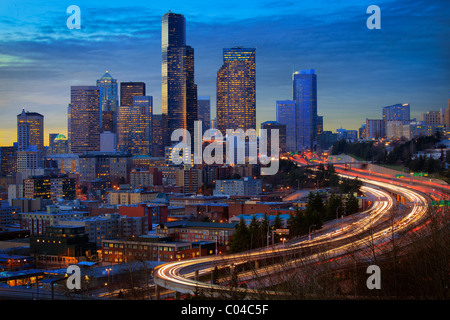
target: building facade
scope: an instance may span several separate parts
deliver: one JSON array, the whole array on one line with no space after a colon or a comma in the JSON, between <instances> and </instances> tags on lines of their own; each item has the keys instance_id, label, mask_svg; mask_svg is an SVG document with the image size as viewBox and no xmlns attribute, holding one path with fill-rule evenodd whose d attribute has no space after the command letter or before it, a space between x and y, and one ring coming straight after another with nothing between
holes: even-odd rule
<instances>
[{"instance_id":1,"label":"building facade","mask_svg":"<svg viewBox=\"0 0 450 320\"><path fill-rule=\"evenodd\" d=\"M133 106L123 105L119 106L118 119L118 150L127 153L134 155L151 155L153 142L152 141L152 120L153 98L150 96L133 96Z\"/></svg>"},{"instance_id":2,"label":"building facade","mask_svg":"<svg viewBox=\"0 0 450 320\"><path fill-rule=\"evenodd\" d=\"M215 190L214 191L214 195L242 196L256 196L262 192L262 181L259 179L255 179L252 177L245 177L242 179L218 180L216 180Z\"/></svg>"},{"instance_id":3,"label":"building facade","mask_svg":"<svg viewBox=\"0 0 450 320\"><path fill-rule=\"evenodd\" d=\"M70 152L77 154L85 153L91 151L100 151L100 89L96 86L71 86L71 101L68 110L68 135Z\"/></svg>"},{"instance_id":4,"label":"building facade","mask_svg":"<svg viewBox=\"0 0 450 320\"><path fill-rule=\"evenodd\" d=\"M267 130L267 153L270 157L271 153L272 140L272 136L271 129L278 130L279 142L278 140L279 148L279 153L283 153L287 151L286 135L286 127L288 127L284 124L279 123L275 121L268 121L261 123L261 129L263 129Z\"/></svg>"},{"instance_id":5,"label":"building facade","mask_svg":"<svg viewBox=\"0 0 450 320\"><path fill-rule=\"evenodd\" d=\"M110 132L116 132L116 119L118 104L118 81L111 76L107 70L106 73L97 81L97 85L100 90L100 105L101 115L100 124L101 132L109 131Z\"/></svg>"},{"instance_id":6,"label":"building facade","mask_svg":"<svg viewBox=\"0 0 450 320\"><path fill-rule=\"evenodd\" d=\"M18 151L27 151L30 146L36 146L39 151L44 152L44 116L38 113L34 112L27 112L23 109L22 113L17 116L17 133Z\"/></svg>"},{"instance_id":7,"label":"building facade","mask_svg":"<svg viewBox=\"0 0 450 320\"><path fill-rule=\"evenodd\" d=\"M146 96L146 86L144 82L121 82L120 85L120 106L132 106L133 104L133 97L136 96Z\"/></svg>"},{"instance_id":8,"label":"building facade","mask_svg":"<svg viewBox=\"0 0 450 320\"><path fill-rule=\"evenodd\" d=\"M211 104L210 97L208 96L200 96L198 97L197 106L198 108L197 113L197 117L199 121L202 121L202 136L205 132L205 131L211 128Z\"/></svg>"},{"instance_id":9,"label":"building facade","mask_svg":"<svg viewBox=\"0 0 450 320\"><path fill-rule=\"evenodd\" d=\"M194 128L194 121L197 120L197 88L194 77L194 49L186 44L186 20L184 16L180 14L169 12L162 17L162 26L161 30L162 42L162 110L164 130L164 146L170 145L170 137L173 131L177 129L187 129L192 135Z\"/></svg>"},{"instance_id":10,"label":"building facade","mask_svg":"<svg viewBox=\"0 0 450 320\"><path fill-rule=\"evenodd\" d=\"M383 107L382 112L382 119L385 121L391 121L402 120L409 121L410 119L410 105L408 104L396 104L389 106Z\"/></svg>"},{"instance_id":11,"label":"building facade","mask_svg":"<svg viewBox=\"0 0 450 320\"><path fill-rule=\"evenodd\" d=\"M287 151L295 151L296 149L296 105L294 100L280 100L276 102L276 116L277 122L286 125L286 147Z\"/></svg>"},{"instance_id":12,"label":"building facade","mask_svg":"<svg viewBox=\"0 0 450 320\"><path fill-rule=\"evenodd\" d=\"M366 119L366 128L365 132L366 136L366 139L381 139L385 137L386 135L386 127L385 129L386 121L383 119Z\"/></svg>"},{"instance_id":13,"label":"building facade","mask_svg":"<svg viewBox=\"0 0 450 320\"><path fill-rule=\"evenodd\" d=\"M249 129L256 129L256 88L255 57L256 49L250 48L235 47L223 49L223 64L217 73L217 84L216 88L217 94L217 126L224 137L227 129L235 130L241 128L244 132Z\"/></svg>"},{"instance_id":14,"label":"building facade","mask_svg":"<svg viewBox=\"0 0 450 320\"><path fill-rule=\"evenodd\" d=\"M296 105L296 126L297 130L296 135L296 150L298 151L308 149L313 149L317 134L317 77L313 69L303 70L293 73L293 99Z\"/></svg>"}]
</instances>

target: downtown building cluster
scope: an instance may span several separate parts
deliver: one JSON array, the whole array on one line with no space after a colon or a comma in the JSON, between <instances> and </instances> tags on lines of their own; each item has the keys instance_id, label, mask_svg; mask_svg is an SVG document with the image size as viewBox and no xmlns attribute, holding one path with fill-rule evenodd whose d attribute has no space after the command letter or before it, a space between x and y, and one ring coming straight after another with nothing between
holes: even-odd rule
<instances>
[{"instance_id":1,"label":"downtown building cluster","mask_svg":"<svg viewBox=\"0 0 450 320\"><path fill-rule=\"evenodd\" d=\"M217 116L212 120L210 96L199 96L194 77L194 49L186 44L186 21L183 15L170 12L162 16L162 114L154 114L153 97L142 80L121 82L108 71L90 84L71 86L66 135L57 132L49 134L49 146L44 146L44 115L24 109L17 116L17 141L13 146L1 147L1 202L0 237L13 243L0 243L0 252L10 259L1 260L0 270L12 272L29 268L30 259L39 268L60 268L74 263L89 262L96 264L118 264L135 260L172 261L225 252L237 226L236 217L254 215L271 216L271 223L277 213L284 213L285 221L294 204L282 201L279 196L265 193L260 179L261 165L248 163L236 165L218 164L174 164L172 157L176 141L171 141L171 133L177 129L185 129L194 134L194 121L202 121L202 134L209 129L216 129L225 135L226 129L256 129L256 48L235 47L223 49L223 63L217 71ZM280 150L287 151L286 124L278 121L268 121L261 124L261 129L279 129ZM19 280L0 280L11 285L36 281L37 277L25 276ZM298 84L296 100L309 99L301 96L305 89ZM313 136L304 138L306 144L315 140L315 131L311 130ZM315 104L303 101L303 105L317 109ZM22 255L10 255L11 250ZM203 148L212 141L204 141Z\"/></svg>"},{"instance_id":2,"label":"downtown building cluster","mask_svg":"<svg viewBox=\"0 0 450 320\"><path fill-rule=\"evenodd\" d=\"M404 138L408 140L414 139L421 136L427 136L434 135L437 131L443 136L448 135L450 126L450 98L448 108L440 108L439 110L429 111L420 114L420 119L412 118L411 115L410 104L406 103L387 106L382 108L382 115L380 119L366 119L366 123L362 125L359 131L360 139L375 140L385 139L394 140Z\"/></svg>"}]
</instances>

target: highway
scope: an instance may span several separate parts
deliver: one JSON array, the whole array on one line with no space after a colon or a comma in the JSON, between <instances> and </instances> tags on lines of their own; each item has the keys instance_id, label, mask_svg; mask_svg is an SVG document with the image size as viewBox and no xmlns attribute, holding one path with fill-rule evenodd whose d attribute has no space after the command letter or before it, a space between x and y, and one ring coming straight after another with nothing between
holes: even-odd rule
<instances>
[{"instance_id":1,"label":"highway","mask_svg":"<svg viewBox=\"0 0 450 320\"><path fill-rule=\"evenodd\" d=\"M165 264L155 269L154 275L155 283L159 286L182 293L188 293L192 294L198 289L203 289L221 295L237 290L241 290L203 282L196 280L196 274L207 274L216 266L229 266L251 261L257 261L273 257L294 256L296 252L310 248L324 248L320 255L325 255L331 259L344 256L351 252L362 252L370 246L389 241L393 234L408 230L423 223L426 219L429 202L422 193L410 188L392 184L373 177L369 179L354 174L344 173L338 173L342 176L350 178L358 177L364 184L361 190L365 195L373 200L373 205L366 211L352 216L338 224L334 221L326 223L320 231L311 238L301 238L283 245L237 254L217 257L217 256ZM404 198L409 205L409 209L404 211L403 215L392 218L391 213L396 201L392 193ZM291 267L296 268L306 262L311 263L319 259L318 253L308 256L291 260L288 265L284 261L283 270ZM267 276L280 269L280 266L272 265L253 271L252 275L241 275L240 279L247 279L257 276ZM258 289L242 289L247 295L259 295ZM265 291L265 294L272 295L279 297L282 293Z\"/></svg>"}]
</instances>

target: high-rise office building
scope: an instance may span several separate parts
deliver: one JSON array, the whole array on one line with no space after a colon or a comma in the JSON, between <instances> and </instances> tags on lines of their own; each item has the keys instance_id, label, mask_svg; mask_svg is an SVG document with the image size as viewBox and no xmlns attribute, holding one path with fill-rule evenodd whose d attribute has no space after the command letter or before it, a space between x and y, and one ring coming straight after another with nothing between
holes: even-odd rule
<instances>
[{"instance_id":1,"label":"high-rise office building","mask_svg":"<svg viewBox=\"0 0 450 320\"><path fill-rule=\"evenodd\" d=\"M51 154L65 154L69 153L69 148L68 139L62 134L58 134L55 136L52 134L49 135L49 140L50 140L48 153Z\"/></svg>"},{"instance_id":2,"label":"high-rise office building","mask_svg":"<svg viewBox=\"0 0 450 320\"><path fill-rule=\"evenodd\" d=\"M197 116L199 121L202 121L202 135L207 130L211 128L211 122L210 101L210 97L208 96L199 96L198 98L197 105L198 109L197 112Z\"/></svg>"},{"instance_id":3,"label":"high-rise office building","mask_svg":"<svg viewBox=\"0 0 450 320\"><path fill-rule=\"evenodd\" d=\"M22 113L17 116L17 133L18 151L25 151L31 146L36 146L39 151L44 152L44 116L38 113L34 112L27 112L23 109Z\"/></svg>"},{"instance_id":4,"label":"high-rise office building","mask_svg":"<svg viewBox=\"0 0 450 320\"><path fill-rule=\"evenodd\" d=\"M146 94L146 87L144 82L121 82L120 85L120 106L133 106L133 97L136 96L145 96Z\"/></svg>"},{"instance_id":5,"label":"high-rise office building","mask_svg":"<svg viewBox=\"0 0 450 320\"><path fill-rule=\"evenodd\" d=\"M15 145L13 146L0 146L0 175L5 175L14 174L17 170L17 146Z\"/></svg>"},{"instance_id":6,"label":"high-rise office building","mask_svg":"<svg viewBox=\"0 0 450 320\"><path fill-rule=\"evenodd\" d=\"M444 115L443 115L441 110L437 111L428 111L420 115L420 121L424 122L426 124L430 125L434 125L443 124L444 122Z\"/></svg>"},{"instance_id":7,"label":"high-rise office building","mask_svg":"<svg viewBox=\"0 0 450 320\"><path fill-rule=\"evenodd\" d=\"M363 123L359 129L359 139L361 139L362 140L366 138L366 125L364 122L364 125Z\"/></svg>"},{"instance_id":8,"label":"high-rise office building","mask_svg":"<svg viewBox=\"0 0 450 320\"><path fill-rule=\"evenodd\" d=\"M382 116L384 121L388 121L403 120L409 121L410 119L410 105L408 104L396 104L389 106L383 107L382 112Z\"/></svg>"},{"instance_id":9,"label":"high-rise office building","mask_svg":"<svg viewBox=\"0 0 450 320\"><path fill-rule=\"evenodd\" d=\"M316 122L317 128L317 135L323 132L323 116L317 116L317 124Z\"/></svg>"},{"instance_id":10,"label":"high-rise office building","mask_svg":"<svg viewBox=\"0 0 450 320\"><path fill-rule=\"evenodd\" d=\"M241 129L245 131L248 129L256 129L256 87L255 64L255 48L249 48L236 47L223 49L223 64L217 73L217 127L225 137L226 129L233 129L231 130Z\"/></svg>"},{"instance_id":11,"label":"high-rise office building","mask_svg":"<svg viewBox=\"0 0 450 320\"><path fill-rule=\"evenodd\" d=\"M100 147L100 89L96 86L71 86L71 101L68 108L68 135L70 152L77 154L81 154L91 151L99 151Z\"/></svg>"},{"instance_id":12,"label":"high-rise office building","mask_svg":"<svg viewBox=\"0 0 450 320\"><path fill-rule=\"evenodd\" d=\"M152 118L153 100L151 96L133 96L133 106L123 105L119 106L118 117L118 150L124 152L134 155L151 155L152 151Z\"/></svg>"},{"instance_id":13,"label":"high-rise office building","mask_svg":"<svg viewBox=\"0 0 450 320\"><path fill-rule=\"evenodd\" d=\"M286 125L286 145L287 151L299 151L307 149L312 149L316 146L317 137L323 130L323 117L317 115L317 78L314 69L297 71L293 73L293 100L278 100L276 108L277 110L277 122Z\"/></svg>"},{"instance_id":14,"label":"high-rise office building","mask_svg":"<svg viewBox=\"0 0 450 320\"><path fill-rule=\"evenodd\" d=\"M276 122L286 125L286 151L296 151L296 108L295 101L291 100L280 100L276 102Z\"/></svg>"},{"instance_id":15,"label":"high-rise office building","mask_svg":"<svg viewBox=\"0 0 450 320\"><path fill-rule=\"evenodd\" d=\"M194 121L197 120L197 86L194 80L194 49L186 44L186 21L184 15L173 13L169 11L162 18L162 110L164 130L164 143L166 146L171 144L170 138L173 131L177 129L186 129L193 135Z\"/></svg>"},{"instance_id":16,"label":"high-rise office building","mask_svg":"<svg viewBox=\"0 0 450 320\"><path fill-rule=\"evenodd\" d=\"M164 131L162 118L162 114L154 114L152 120L152 156L155 157L164 157L164 142L163 144Z\"/></svg>"},{"instance_id":17,"label":"high-rise office building","mask_svg":"<svg viewBox=\"0 0 450 320\"><path fill-rule=\"evenodd\" d=\"M297 115L296 113L297 122L296 126L297 130L296 137L297 138L296 145L297 150L312 149L314 146L317 134L317 78L314 69L307 70L302 70L293 73L293 99L296 103Z\"/></svg>"},{"instance_id":18,"label":"high-rise office building","mask_svg":"<svg viewBox=\"0 0 450 320\"><path fill-rule=\"evenodd\" d=\"M275 121L268 121L261 123L261 129L266 129L267 131L267 155L272 156L271 154L272 134L271 130L273 129L278 130L279 142L278 140L279 148L279 152L281 153L286 152L286 125L284 124L279 123ZM260 152L262 152L261 149Z\"/></svg>"},{"instance_id":19,"label":"high-rise office building","mask_svg":"<svg viewBox=\"0 0 450 320\"><path fill-rule=\"evenodd\" d=\"M386 121L382 119L366 119L366 126L365 130L366 138L369 139L380 139L385 137L386 135L386 126L385 128Z\"/></svg>"},{"instance_id":20,"label":"high-rise office building","mask_svg":"<svg viewBox=\"0 0 450 320\"><path fill-rule=\"evenodd\" d=\"M118 82L107 72L97 81L97 85L100 90L100 99L101 119L100 117L101 132L109 131L116 133L116 116L118 104Z\"/></svg>"}]
</instances>

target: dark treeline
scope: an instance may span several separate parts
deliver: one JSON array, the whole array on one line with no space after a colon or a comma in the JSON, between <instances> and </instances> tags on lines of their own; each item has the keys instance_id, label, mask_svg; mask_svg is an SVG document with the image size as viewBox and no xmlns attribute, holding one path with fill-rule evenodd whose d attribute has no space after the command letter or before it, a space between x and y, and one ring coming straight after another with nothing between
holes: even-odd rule
<instances>
[{"instance_id":1,"label":"dark treeline","mask_svg":"<svg viewBox=\"0 0 450 320\"><path fill-rule=\"evenodd\" d=\"M450 172L445 169L445 162L444 145L438 145L441 140L441 136L438 131L435 135L419 137L411 140L401 139L392 143L389 147L390 152L384 144L371 141L366 141L350 143L343 139L335 143L332 148L332 154L337 155L342 153L352 155L358 158L368 161L372 161L377 164L396 165L404 166L409 169L416 172L436 173L441 175L450 177ZM432 157L421 156L412 158L419 152L435 148L441 149L441 155L439 159L435 159Z\"/></svg>"},{"instance_id":2,"label":"dark treeline","mask_svg":"<svg viewBox=\"0 0 450 320\"><path fill-rule=\"evenodd\" d=\"M272 230L282 228L282 223L280 218L280 214L278 213L274 221L273 225L270 226L267 215L265 215L263 220L259 222L254 214L252 220L248 226L242 218L241 219L232 238L230 242L230 253L240 252L257 248L267 245L268 233ZM279 242L279 238L277 235L275 238L275 242Z\"/></svg>"},{"instance_id":3,"label":"dark treeline","mask_svg":"<svg viewBox=\"0 0 450 320\"><path fill-rule=\"evenodd\" d=\"M324 222L346 215L350 215L359 211L359 204L354 192L358 192L358 187L354 187L357 189L349 189L350 191L347 195L339 194L332 194L327 198L324 194L317 192L311 192L308 198L308 202L304 210L297 208L295 214L292 214L287 222L287 226L289 230L289 238L306 235L311 231L320 229ZM279 212L273 224L274 225L270 225L266 214L262 221L258 221L254 215L249 225L246 225L245 221L241 219L233 236L230 242L230 253L240 252L266 246L268 237L272 244L272 232L283 227ZM275 243L282 241L279 235L275 234L273 238ZM360 186L361 182L356 180L356 184L353 180L354 186Z\"/></svg>"},{"instance_id":4,"label":"dark treeline","mask_svg":"<svg viewBox=\"0 0 450 320\"><path fill-rule=\"evenodd\" d=\"M285 160L280 160L279 170L276 175L262 177L264 183L267 188L274 187L288 187L291 189L319 189L330 188L334 192L346 193L353 192L359 189L359 182L349 179L340 178L336 173L332 164L325 166L321 165L316 168L314 167L299 167L291 161Z\"/></svg>"},{"instance_id":5,"label":"dark treeline","mask_svg":"<svg viewBox=\"0 0 450 320\"><path fill-rule=\"evenodd\" d=\"M338 218L344 215L350 215L359 211L359 205L357 197L350 191L347 195L337 194L332 194L327 198L318 192L309 194L308 202L305 210L301 210L297 209L296 214L292 215L291 216L288 222L288 227L290 231L290 237L302 236L308 234L313 230L317 230L321 228L324 222Z\"/></svg>"}]
</instances>

